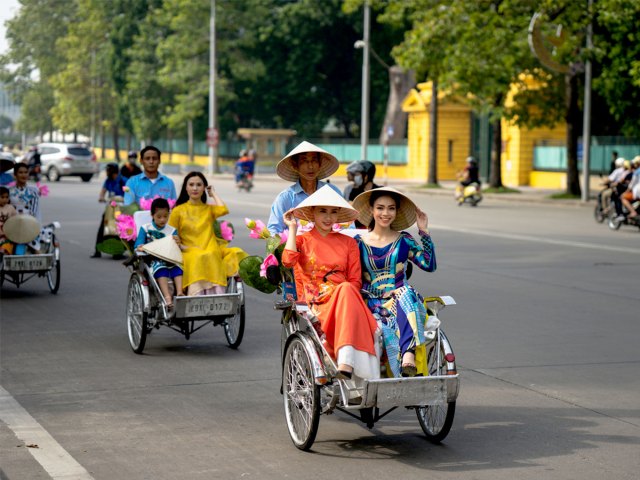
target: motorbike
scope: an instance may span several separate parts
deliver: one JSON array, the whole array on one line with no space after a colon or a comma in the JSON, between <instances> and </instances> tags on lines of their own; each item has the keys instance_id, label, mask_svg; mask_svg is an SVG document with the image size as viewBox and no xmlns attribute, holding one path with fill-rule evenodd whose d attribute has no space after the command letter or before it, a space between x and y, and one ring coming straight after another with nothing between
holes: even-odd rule
<instances>
[{"instance_id":1,"label":"motorbike","mask_svg":"<svg viewBox=\"0 0 640 480\"><path fill-rule=\"evenodd\" d=\"M245 190L246 192L250 192L253 187L253 176L250 172L246 171L237 171L238 176L237 187L239 191Z\"/></svg>"},{"instance_id":2,"label":"motorbike","mask_svg":"<svg viewBox=\"0 0 640 480\"><path fill-rule=\"evenodd\" d=\"M632 217L628 217L629 213L623 205L623 214L624 218L619 218L614 208L610 210L607 221L608 227L613 230L618 230L623 225L628 225L638 227L640 230L640 216ZM635 200L632 204L632 206L636 211L640 210L640 200Z\"/></svg>"},{"instance_id":3,"label":"motorbike","mask_svg":"<svg viewBox=\"0 0 640 480\"><path fill-rule=\"evenodd\" d=\"M459 185L456 189L456 197L458 204L458 206L462 206L463 204L467 203L474 207L483 199L482 195L480 183L474 182L466 186Z\"/></svg>"}]
</instances>

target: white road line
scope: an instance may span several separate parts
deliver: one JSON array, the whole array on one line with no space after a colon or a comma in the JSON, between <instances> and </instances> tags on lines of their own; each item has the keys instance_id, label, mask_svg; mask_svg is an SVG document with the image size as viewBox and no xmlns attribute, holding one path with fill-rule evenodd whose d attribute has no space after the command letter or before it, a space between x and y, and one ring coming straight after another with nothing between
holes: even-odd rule
<instances>
[{"instance_id":1,"label":"white road line","mask_svg":"<svg viewBox=\"0 0 640 480\"><path fill-rule=\"evenodd\" d=\"M493 232L455 227L450 227L442 225L430 225L431 228L473 235L477 235L512 240L546 244L593 249L601 251L609 251L621 253L625 253L640 254L640 248L619 247L607 245L573 241L552 239L527 235L505 233Z\"/></svg>"},{"instance_id":2,"label":"white road line","mask_svg":"<svg viewBox=\"0 0 640 480\"><path fill-rule=\"evenodd\" d=\"M0 419L13 431L17 438L27 445L36 444L38 448L28 448L28 450L35 459L53 479L68 480L90 480L94 478L87 471L15 400L5 389L0 386Z\"/></svg>"}]
</instances>

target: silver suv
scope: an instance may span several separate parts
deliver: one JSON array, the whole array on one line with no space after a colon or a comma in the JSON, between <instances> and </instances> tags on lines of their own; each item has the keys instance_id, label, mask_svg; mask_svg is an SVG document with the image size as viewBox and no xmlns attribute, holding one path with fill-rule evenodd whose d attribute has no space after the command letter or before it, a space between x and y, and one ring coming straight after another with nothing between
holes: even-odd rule
<instances>
[{"instance_id":1,"label":"silver suv","mask_svg":"<svg viewBox=\"0 0 640 480\"><path fill-rule=\"evenodd\" d=\"M37 148L40 154L41 162L41 172L46 175L49 181L59 181L62 176L79 176L83 182L89 182L95 173L99 173L99 166L93 153L84 144L60 143L40 143Z\"/></svg>"}]
</instances>

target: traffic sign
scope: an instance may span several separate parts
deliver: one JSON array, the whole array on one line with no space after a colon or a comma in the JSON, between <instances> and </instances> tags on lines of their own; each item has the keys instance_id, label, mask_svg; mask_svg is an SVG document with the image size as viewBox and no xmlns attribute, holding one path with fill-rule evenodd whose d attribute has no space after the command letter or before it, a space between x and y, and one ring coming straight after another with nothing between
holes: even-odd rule
<instances>
[{"instance_id":1,"label":"traffic sign","mask_svg":"<svg viewBox=\"0 0 640 480\"><path fill-rule=\"evenodd\" d=\"M207 137L206 141L208 146L211 147L217 147L219 143L219 137L218 130L215 128L208 128L207 131Z\"/></svg>"}]
</instances>

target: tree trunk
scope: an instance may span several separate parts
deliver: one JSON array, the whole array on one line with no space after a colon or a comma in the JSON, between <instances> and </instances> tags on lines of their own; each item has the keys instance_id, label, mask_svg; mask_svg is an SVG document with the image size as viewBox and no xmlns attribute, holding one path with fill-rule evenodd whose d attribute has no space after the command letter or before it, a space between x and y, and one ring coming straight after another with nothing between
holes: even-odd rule
<instances>
[{"instance_id":1,"label":"tree trunk","mask_svg":"<svg viewBox=\"0 0 640 480\"><path fill-rule=\"evenodd\" d=\"M493 129L492 144L493 142L491 157L491 164L489 180L489 186L492 188L499 188L503 187L501 179L501 155L502 151L501 118L497 118L493 123Z\"/></svg>"},{"instance_id":2,"label":"tree trunk","mask_svg":"<svg viewBox=\"0 0 640 480\"><path fill-rule=\"evenodd\" d=\"M566 137L567 159L567 188L566 193L577 196L581 196L581 189L579 181L578 162L578 141L580 116L580 112L578 102L578 76L570 73L565 76L566 110Z\"/></svg>"},{"instance_id":3,"label":"tree trunk","mask_svg":"<svg viewBox=\"0 0 640 480\"><path fill-rule=\"evenodd\" d=\"M406 71L398 66L395 65L389 68L389 96L387 102L387 107L385 117L379 137L381 145L393 139L404 139L406 134L407 117L407 113L402 111L402 102L408 93L415 84L415 74L413 70Z\"/></svg>"},{"instance_id":4,"label":"tree trunk","mask_svg":"<svg viewBox=\"0 0 640 480\"><path fill-rule=\"evenodd\" d=\"M113 144L115 154L115 158L116 162L120 163L120 158L119 137L119 128L117 124L114 124L112 128Z\"/></svg>"},{"instance_id":5,"label":"tree trunk","mask_svg":"<svg viewBox=\"0 0 640 480\"><path fill-rule=\"evenodd\" d=\"M430 107L430 118L429 141L429 163L427 184L438 184L437 167L437 143L438 135L437 137L438 119L438 86L437 79L433 79L432 83L432 87Z\"/></svg>"},{"instance_id":6,"label":"tree trunk","mask_svg":"<svg viewBox=\"0 0 640 480\"><path fill-rule=\"evenodd\" d=\"M168 144L168 152L169 158L168 162L172 164L173 148L172 135L172 131L169 127L167 130Z\"/></svg>"},{"instance_id":7,"label":"tree trunk","mask_svg":"<svg viewBox=\"0 0 640 480\"><path fill-rule=\"evenodd\" d=\"M105 158L105 152L106 134L104 126L101 121L100 126L101 147L101 154L100 158L103 159Z\"/></svg>"},{"instance_id":8,"label":"tree trunk","mask_svg":"<svg viewBox=\"0 0 640 480\"><path fill-rule=\"evenodd\" d=\"M127 152L131 151L132 150L131 145L131 134L128 130L126 133L126 146Z\"/></svg>"},{"instance_id":9,"label":"tree trunk","mask_svg":"<svg viewBox=\"0 0 640 480\"><path fill-rule=\"evenodd\" d=\"M188 129L188 150L189 162L192 163L194 162L193 139L193 124L192 120L189 120L187 125Z\"/></svg>"}]
</instances>

